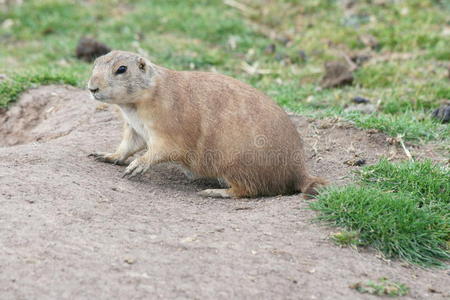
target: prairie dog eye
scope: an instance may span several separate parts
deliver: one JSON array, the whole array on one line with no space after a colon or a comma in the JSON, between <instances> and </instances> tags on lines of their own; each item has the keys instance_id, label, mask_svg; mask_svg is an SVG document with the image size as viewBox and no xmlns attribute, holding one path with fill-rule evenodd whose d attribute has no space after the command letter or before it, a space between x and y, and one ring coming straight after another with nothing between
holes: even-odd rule
<instances>
[{"instance_id":1,"label":"prairie dog eye","mask_svg":"<svg viewBox=\"0 0 450 300\"><path fill-rule=\"evenodd\" d=\"M116 70L115 74L122 74L126 72L127 71L127 67L125 66L121 66Z\"/></svg>"}]
</instances>

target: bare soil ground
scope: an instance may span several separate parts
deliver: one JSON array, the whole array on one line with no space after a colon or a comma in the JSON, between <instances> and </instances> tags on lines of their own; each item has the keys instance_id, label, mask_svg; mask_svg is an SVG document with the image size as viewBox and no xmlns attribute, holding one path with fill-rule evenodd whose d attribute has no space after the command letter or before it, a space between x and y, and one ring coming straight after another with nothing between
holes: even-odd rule
<instances>
[{"instance_id":1,"label":"bare soil ground","mask_svg":"<svg viewBox=\"0 0 450 300\"><path fill-rule=\"evenodd\" d=\"M283 197L232 200L199 198L196 193L208 184L189 180L173 165L158 165L141 179L133 181L121 178L123 167L96 162L86 156L92 151L112 151L120 140L121 124L113 109L92 101L84 91L70 87L48 86L28 91L11 109L0 116L0 299L137 299L160 298L225 299L374 299L369 295L361 294L349 288L350 284L384 276L406 284L412 289L406 299L443 299L450 296L450 273L445 270L422 270L398 261L386 261L373 251L337 247L328 238L333 229L313 222L315 213L308 209L308 202L298 195ZM299 116L291 116L306 141L310 167L315 174L324 176L334 183L341 184L351 181L352 170L359 167L345 165L344 161L363 158L370 164L385 156L395 160L407 158L402 149L389 141L385 135L356 129L338 120L312 120ZM431 145L416 147L406 145L414 156L445 160Z\"/></svg>"}]
</instances>

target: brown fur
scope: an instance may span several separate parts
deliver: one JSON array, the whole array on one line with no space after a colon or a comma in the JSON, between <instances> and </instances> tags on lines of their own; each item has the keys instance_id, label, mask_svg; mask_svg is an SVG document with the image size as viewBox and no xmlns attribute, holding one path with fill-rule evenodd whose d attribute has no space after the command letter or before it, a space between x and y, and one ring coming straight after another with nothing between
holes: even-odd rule
<instances>
[{"instance_id":1,"label":"brown fur","mask_svg":"<svg viewBox=\"0 0 450 300\"><path fill-rule=\"evenodd\" d=\"M242 82L220 74L200 72L180 72L166 69L155 65L133 53L118 51L114 51L97 59L89 85L90 90L100 89L93 94L96 99L109 103L118 104L128 123L125 127L124 138L117 151L111 154L93 154L101 160L109 162L123 162L131 155L146 147L147 151L128 166L126 174L132 176L142 174L153 164L166 161L178 162L199 176L222 179L230 186L225 194L235 197L249 197L295 193L300 192L314 195L317 186L324 184L322 179L310 176L307 171L304 160L303 143L296 129L285 112L268 97L261 92ZM121 65L128 66L128 74L114 75L115 71Z\"/></svg>"}]
</instances>

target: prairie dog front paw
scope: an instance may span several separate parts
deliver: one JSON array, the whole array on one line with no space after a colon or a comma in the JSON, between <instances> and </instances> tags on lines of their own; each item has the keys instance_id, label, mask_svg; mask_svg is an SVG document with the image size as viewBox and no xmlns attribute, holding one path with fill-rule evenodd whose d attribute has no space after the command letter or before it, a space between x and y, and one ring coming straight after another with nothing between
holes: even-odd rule
<instances>
[{"instance_id":1,"label":"prairie dog front paw","mask_svg":"<svg viewBox=\"0 0 450 300\"><path fill-rule=\"evenodd\" d=\"M126 177L129 179L140 176L147 172L151 165L141 158L136 158L138 159L133 160L126 169L123 176L121 177Z\"/></svg>"},{"instance_id":2,"label":"prairie dog front paw","mask_svg":"<svg viewBox=\"0 0 450 300\"><path fill-rule=\"evenodd\" d=\"M99 152L95 152L90 154L89 153L88 157L92 157L96 160L102 162L114 164L119 165L127 165L126 160L121 158L120 154L114 153Z\"/></svg>"}]
</instances>

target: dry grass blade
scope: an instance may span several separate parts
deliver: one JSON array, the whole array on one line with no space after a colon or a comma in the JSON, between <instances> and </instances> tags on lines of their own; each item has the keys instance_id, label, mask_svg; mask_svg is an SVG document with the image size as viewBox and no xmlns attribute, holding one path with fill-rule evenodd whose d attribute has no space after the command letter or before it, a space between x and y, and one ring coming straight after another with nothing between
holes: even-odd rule
<instances>
[{"instance_id":1,"label":"dry grass blade","mask_svg":"<svg viewBox=\"0 0 450 300\"><path fill-rule=\"evenodd\" d=\"M404 143L403 139L401 135L398 135L397 138L398 141L401 145L403 150L410 161L414 161L414 160L410 152L406 147Z\"/></svg>"},{"instance_id":2,"label":"dry grass blade","mask_svg":"<svg viewBox=\"0 0 450 300\"><path fill-rule=\"evenodd\" d=\"M237 9L241 11L243 13L247 15L252 15L258 12L254 9L240 2L233 0L223 0L224 4Z\"/></svg>"}]
</instances>

